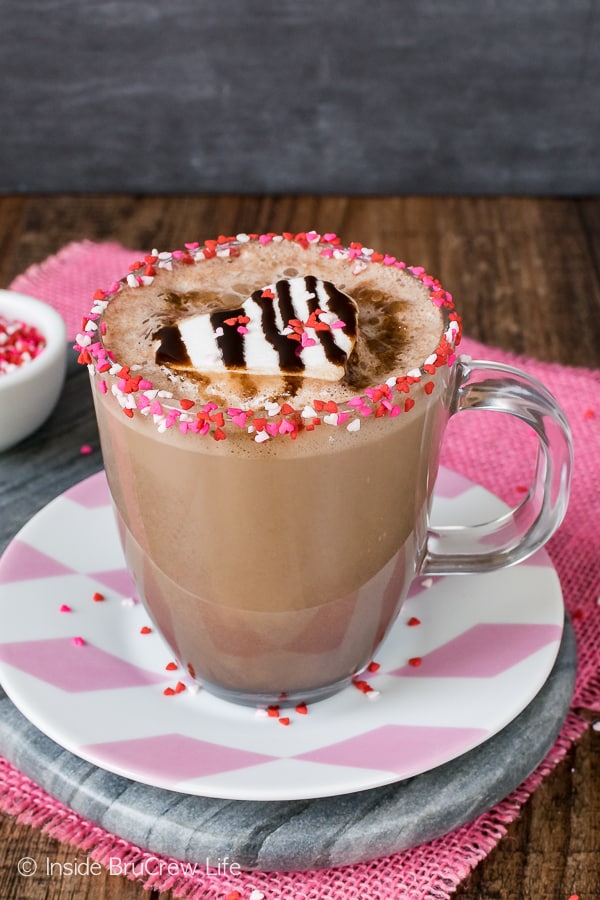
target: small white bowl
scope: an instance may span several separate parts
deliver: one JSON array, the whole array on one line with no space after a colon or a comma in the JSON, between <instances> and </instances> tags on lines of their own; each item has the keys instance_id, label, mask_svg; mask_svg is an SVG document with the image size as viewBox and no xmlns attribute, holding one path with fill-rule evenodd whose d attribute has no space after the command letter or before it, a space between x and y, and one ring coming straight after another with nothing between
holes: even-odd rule
<instances>
[{"instance_id":1,"label":"small white bowl","mask_svg":"<svg viewBox=\"0 0 600 900\"><path fill-rule=\"evenodd\" d=\"M45 346L39 355L32 360L24 363L18 368L0 375L0 452L14 445L40 427L54 409L64 383L67 357L66 328L62 316L53 308L40 300L9 290L0 290L0 316L10 321L18 320L34 326L45 338Z\"/></svg>"}]
</instances>

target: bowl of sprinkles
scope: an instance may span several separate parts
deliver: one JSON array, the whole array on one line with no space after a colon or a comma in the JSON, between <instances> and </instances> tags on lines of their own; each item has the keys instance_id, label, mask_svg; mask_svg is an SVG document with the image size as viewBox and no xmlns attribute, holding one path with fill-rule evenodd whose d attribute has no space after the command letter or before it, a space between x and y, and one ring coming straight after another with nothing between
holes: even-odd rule
<instances>
[{"instance_id":1,"label":"bowl of sprinkles","mask_svg":"<svg viewBox=\"0 0 600 900\"><path fill-rule=\"evenodd\" d=\"M32 433L44 423L54 409L64 383L67 351L65 323L59 313L42 301L10 290L0 290L0 452L8 449Z\"/></svg>"}]
</instances>

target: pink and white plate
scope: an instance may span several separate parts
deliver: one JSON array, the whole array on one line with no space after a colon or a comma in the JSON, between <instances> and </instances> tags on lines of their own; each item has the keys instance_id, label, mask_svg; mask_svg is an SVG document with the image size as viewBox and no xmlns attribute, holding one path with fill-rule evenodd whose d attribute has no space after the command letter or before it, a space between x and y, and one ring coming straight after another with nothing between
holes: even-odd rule
<instances>
[{"instance_id":1,"label":"pink and white plate","mask_svg":"<svg viewBox=\"0 0 600 900\"><path fill-rule=\"evenodd\" d=\"M0 681L13 702L36 727L68 750L102 768L146 784L197 795L249 800L278 800L331 796L371 788L417 775L453 759L484 742L512 721L542 688L554 664L562 636L564 609L558 576L544 551L519 566L489 574L416 580L395 627L377 655L378 670L362 676L372 690L366 693L353 686L302 711L282 710L279 717L220 700L197 688L183 670L172 668L172 653L151 625L126 571L103 471L73 487L47 505L16 536L0 560ZM434 523L470 523L496 517L506 506L489 492L445 468L438 478L433 513Z\"/></svg>"}]
</instances>

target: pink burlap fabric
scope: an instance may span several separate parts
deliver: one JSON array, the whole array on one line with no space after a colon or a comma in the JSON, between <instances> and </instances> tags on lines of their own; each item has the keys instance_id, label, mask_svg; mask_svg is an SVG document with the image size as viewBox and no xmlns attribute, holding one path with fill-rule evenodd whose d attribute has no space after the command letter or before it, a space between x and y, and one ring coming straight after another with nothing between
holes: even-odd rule
<instances>
[{"instance_id":1,"label":"pink burlap fabric","mask_svg":"<svg viewBox=\"0 0 600 900\"><path fill-rule=\"evenodd\" d=\"M327 870L298 873L187 876L180 866L173 875L147 875L152 866L142 864L152 855L90 823L63 806L5 761L0 761L0 802L4 810L70 844L102 863L116 857L136 865L136 871L145 873L139 880L145 887L172 891L173 896L217 900L236 890L242 900L259 890L267 900L416 900L448 898L462 879L486 856L506 831L506 825L518 816L521 806L590 723L576 711L583 707L600 712L600 682L597 671L600 641L600 372L571 368L514 357L465 338L461 349L475 358L485 358L517 365L534 375L553 392L567 413L573 432L576 460L570 506L563 525L547 547L561 580L566 606L571 614L578 642L579 666L572 708L556 743L540 767L512 795L473 822L427 844L374 862ZM79 330L81 317L89 309L92 293L99 287L107 288L140 254L117 245L85 242L69 245L56 256L18 276L10 287L48 301L63 314L71 337ZM513 506L530 476L532 445L512 437L505 418L490 413L457 417L448 430L442 463L478 482ZM483 428L481 415L488 417Z\"/></svg>"}]
</instances>

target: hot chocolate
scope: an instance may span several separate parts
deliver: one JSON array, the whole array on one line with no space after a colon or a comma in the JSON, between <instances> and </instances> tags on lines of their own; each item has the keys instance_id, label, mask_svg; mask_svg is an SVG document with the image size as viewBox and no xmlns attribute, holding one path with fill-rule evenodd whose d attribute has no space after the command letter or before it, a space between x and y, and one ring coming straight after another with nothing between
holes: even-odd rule
<instances>
[{"instance_id":1,"label":"hot chocolate","mask_svg":"<svg viewBox=\"0 0 600 900\"><path fill-rule=\"evenodd\" d=\"M231 699L272 702L282 694L310 700L330 692L366 666L394 619L425 550L428 506L437 470L439 438L446 421L445 390L461 327L449 294L425 272L356 244L343 248L335 235L242 235L188 246L181 253L150 255L108 292L99 291L79 340L80 360L90 366L105 465L128 565L151 616L183 664L210 689Z\"/></svg>"}]
</instances>

